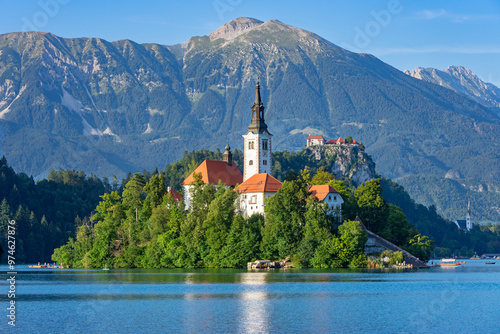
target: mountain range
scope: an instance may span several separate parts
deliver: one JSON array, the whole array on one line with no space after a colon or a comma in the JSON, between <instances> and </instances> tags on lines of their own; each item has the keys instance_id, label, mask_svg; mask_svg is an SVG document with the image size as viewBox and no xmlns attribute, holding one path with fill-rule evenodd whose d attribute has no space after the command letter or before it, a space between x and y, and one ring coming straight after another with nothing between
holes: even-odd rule
<instances>
[{"instance_id":1,"label":"mountain range","mask_svg":"<svg viewBox=\"0 0 500 334\"><path fill-rule=\"evenodd\" d=\"M452 90L458 93L461 93L486 107L491 108L500 116L500 88L499 88L493 84L484 82L475 74L471 70L461 66L450 66L446 69L440 70L433 68L423 68L419 67L412 70L406 70L405 73L418 79L437 84Z\"/></svg>"},{"instance_id":2,"label":"mountain range","mask_svg":"<svg viewBox=\"0 0 500 334\"><path fill-rule=\"evenodd\" d=\"M363 143L377 165L377 171L402 183L417 200L427 205L434 204L446 217L460 219L465 213L467 197L471 198L477 218L500 220L497 197L500 192L500 137L500 119L493 109L445 87L411 77L369 54L357 54L341 48L313 33L273 20L265 22L248 18L237 18L207 36L196 36L178 45L139 44L129 40L110 42L97 38L61 38L49 33L27 32L0 35L0 151L14 168L37 177L44 177L52 169L77 169L98 175L123 177L126 173L163 166L180 158L185 150L222 148L228 138L231 146L242 149L242 136L250 121L256 80L259 76L267 123L273 136L273 150L301 150L309 133L322 134L326 139L350 136ZM443 182L453 188L454 193L443 193Z\"/></svg>"}]
</instances>

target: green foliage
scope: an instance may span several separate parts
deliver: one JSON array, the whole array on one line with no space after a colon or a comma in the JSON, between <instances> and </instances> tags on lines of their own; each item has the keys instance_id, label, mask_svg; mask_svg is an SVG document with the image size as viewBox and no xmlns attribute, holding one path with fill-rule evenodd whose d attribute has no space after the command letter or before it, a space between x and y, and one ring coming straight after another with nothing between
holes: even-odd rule
<instances>
[{"instance_id":1,"label":"green foliage","mask_svg":"<svg viewBox=\"0 0 500 334\"><path fill-rule=\"evenodd\" d=\"M384 226L387 219L388 208L386 203L381 194L380 180L376 179L367 181L356 189L354 193L354 196L357 202L359 214L358 215L369 230L377 234L381 231Z\"/></svg>"},{"instance_id":2,"label":"green foliage","mask_svg":"<svg viewBox=\"0 0 500 334\"><path fill-rule=\"evenodd\" d=\"M430 258L435 242L431 240L429 240L427 236L423 236L420 234L416 234L409 242L409 246L405 247L407 251L414 255L423 261L427 262Z\"/></svg>"},{"instance_id":3,"label":"green foliage","mask_svg":"<svg viewBox=\"0 0 500 334\"><path fill-rule=\"evenodd\" d=\"M367 240L367 236L357 221L345 221L338 229L338 236L333 235L331 238L324 239L315 251L315 255L310 261L313 267L322 268L326 268L353 267L357 268L366 266L366 258L363 252L364 246Z\"/></svg>"},{"instance_id":4,"label":"green foliage","mask_svg":"<svg viewBox=\"0 0 500 334\"><path fill-rule=\"evenodd\" d=\"M18 245L16 249L16 258L19 263L26 262L46 262L50 261L52 253L70 238L75 239L78 228L84 224L90 224L91 213L99 202L100 196L112 188L109 184L92 175L88 176L84 173L70 170L51 171L46 180L35 182L33 178L22 173L16 174L3 156L0 160L0 245L6 250L7 242L7 221L15 219L18 227L16 237Z\"/></svg>"},{"instance_id":5,"label":"green foliage","mask_svg":"<svg viewBox=\"0 0 500 334\"><path fill-rule=\"evenodd\" d=\"M263 230L263 238L261 247L264 257L269 258L283 258L293 255L294 250L296 250L302 237L302 228L305 224L306 200L309 194L305 183L299 180L293 181L285 181L282 186L275 195L267 199L265 208L266 216L266 224Z\"/></svg>"},{"instance_id":6,"label":"green foliage","mask_svg":"<svg viewBox=\"0 0 500 334\"><path fill-rule=\"evenodd\" d=\"M331 182L335 182L335 176L331 173L328 172L325 167L321 166L323 167L318 168L318 169L315 175L312 179L310 184L313 185L325 185L330 183Z\"/></svg>"},{"instance_id":7,"label":"green foliage","mask_svg":"<svg viewBox=\"0 0 500 334\"><path fill-rule=\"evenodd\" d=\"M404 259L404 256L402 251L391 252L391 251L386 250L381 253L380 258L385 259L383 258L388 257L389 259L389 264L394 265L402 263Z\"/></svg>"}]
</instances>

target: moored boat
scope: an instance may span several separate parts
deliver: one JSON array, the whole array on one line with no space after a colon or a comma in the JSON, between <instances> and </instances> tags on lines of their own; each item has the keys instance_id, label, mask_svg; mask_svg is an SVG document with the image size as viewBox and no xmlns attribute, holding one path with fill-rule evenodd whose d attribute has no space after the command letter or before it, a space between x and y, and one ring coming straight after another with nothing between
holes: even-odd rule
<instances>
[{"instance_id":1,"label":"moored boat","mask_svg":"<svg viewBox=\"0 0 500 334\"><path fill-rule=\"evenodd\" d=\"M459 266L463 264L465 264L465 262L457 262L456 259L449 259L443 258L440 263L435 264L434 267L454 267Z\"/></svg>"}]
</instances>

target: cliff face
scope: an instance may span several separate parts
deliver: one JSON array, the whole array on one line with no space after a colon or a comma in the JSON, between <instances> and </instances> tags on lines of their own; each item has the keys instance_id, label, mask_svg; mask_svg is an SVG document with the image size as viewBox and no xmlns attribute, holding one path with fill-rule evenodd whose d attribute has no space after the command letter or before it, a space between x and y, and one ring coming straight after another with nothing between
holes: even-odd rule
<instances>
[{"instance_id":1,"label":"cliff face","mask_svg":"<svg viewBox=\"0 0 500 334\"><path fill-rule=\"evenodd\" d=\"M325 145L321 146L317 145L306 149L306 153L311 156L315 156L316 160L327 159L332 161L330 171L338 179L345 177L350 178L355 186L358 186L366 181L376 177L375 168L375 164L370 156L366 152L361 150L358 146L352 145Z\"/></svg>"}]
</instances>

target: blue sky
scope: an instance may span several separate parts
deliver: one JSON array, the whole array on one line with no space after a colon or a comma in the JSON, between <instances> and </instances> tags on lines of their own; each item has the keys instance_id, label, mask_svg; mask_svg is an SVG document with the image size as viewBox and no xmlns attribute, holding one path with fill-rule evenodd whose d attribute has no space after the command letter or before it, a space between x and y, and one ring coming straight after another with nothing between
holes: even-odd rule
<instances>
[{"instance_id":1,"label":"blue sky","mask_svg":"<svg viewBox=\"0 0 500 334\"><path fill-rule=\"evenodd\" d=\"M357 52L371 53L400 70L426 67L445 68L450 65L461 65L469 68L485 81L500 85L500 0L452 1L410 0L306 1L284 0L167 0L161 1L145 0L141 1L123 0L119 1L73 0L0 0L0 33L28 30L48 31L63 37L99 37L111 41L122 39L130 39L140 43L151 42L170 45L182 42L192 36L208 34L233 18L245 16L262 20L277 19L287 24L311 31L346 49Z\"/></svg>"}]
</instances>

